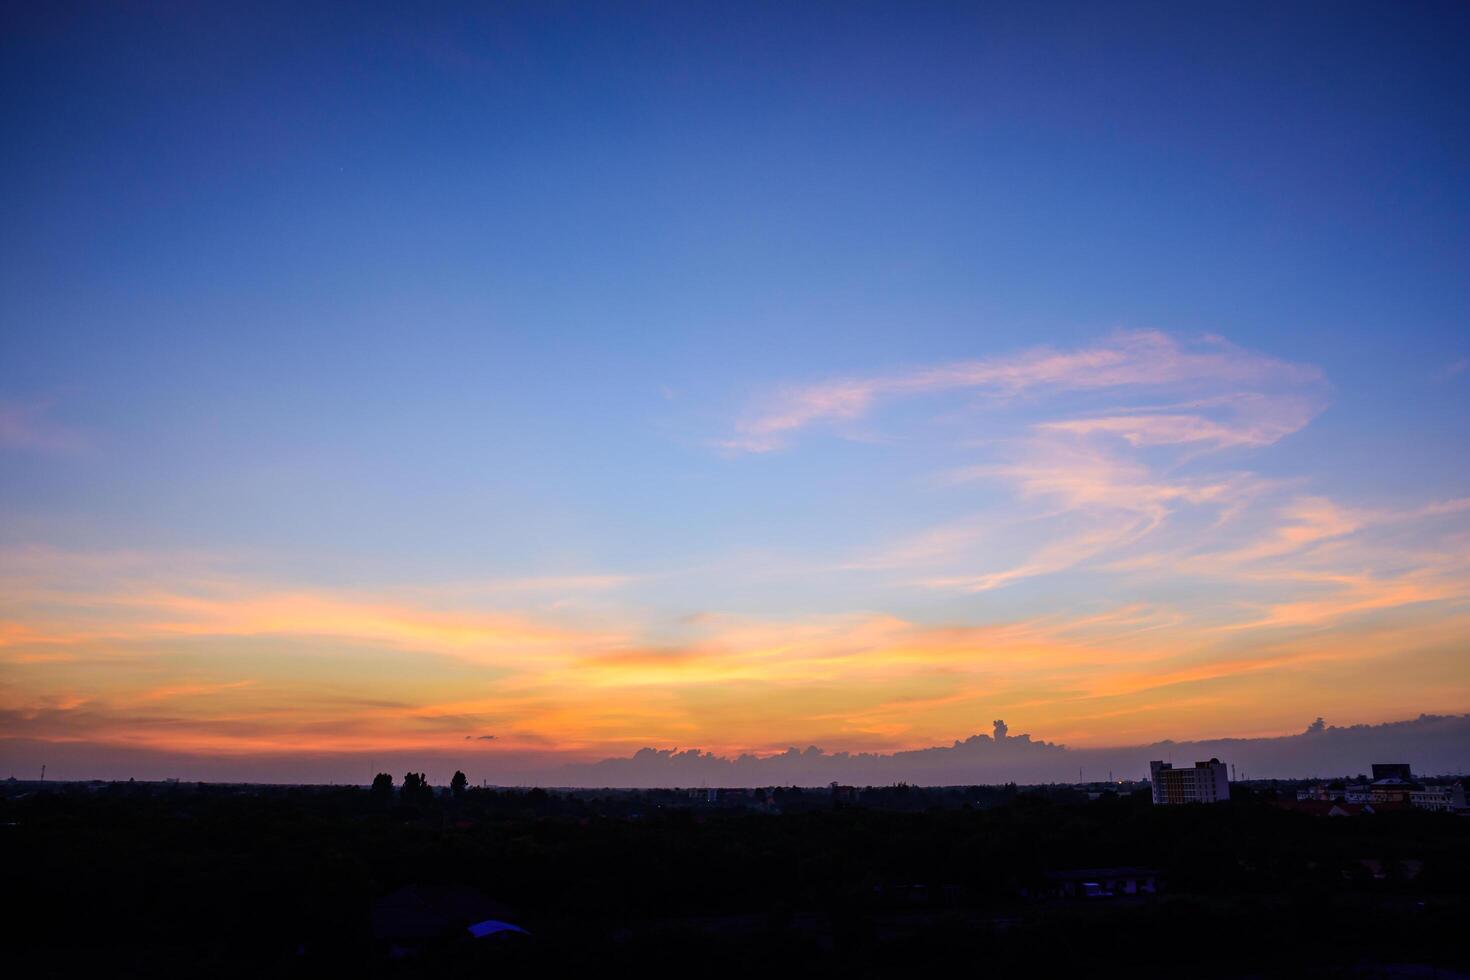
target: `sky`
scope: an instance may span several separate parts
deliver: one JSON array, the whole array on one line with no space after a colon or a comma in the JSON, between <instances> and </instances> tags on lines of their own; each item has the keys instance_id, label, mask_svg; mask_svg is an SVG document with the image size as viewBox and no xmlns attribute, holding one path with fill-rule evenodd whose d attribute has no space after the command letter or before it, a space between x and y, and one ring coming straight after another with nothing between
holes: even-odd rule
<instances>
[{"instance_id":1,"label":"sky","mask_svg":"<svg viewBox=\"0 0 1470 980\"><path fill-rule=\"evenodd\" d=\"M432 759L481 777L675 747L760 755L811 744L853 753L919 749L990 730L993 719L1075 748L1296 733L1315 717L1357 725L1470 709L1470 38L1464 4L788 4L84 5L5 5L0 50L0 771L113 777L237 766L288 779L295 758L329 759L342 780L369 779L378 759Z\"/></svg>"}]
</instances>

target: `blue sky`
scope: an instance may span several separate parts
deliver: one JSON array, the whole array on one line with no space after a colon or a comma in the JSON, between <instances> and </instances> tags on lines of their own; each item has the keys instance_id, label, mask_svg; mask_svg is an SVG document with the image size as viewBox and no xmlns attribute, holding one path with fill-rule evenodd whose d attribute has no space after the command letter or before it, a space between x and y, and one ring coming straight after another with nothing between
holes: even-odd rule
<instances>
[{"instance_id":1,"label":"blue sky","mask_svg":"<svg viewBox=\"0 0 1470 980\"><path fill-rule=\"evenodd\" d=\"M1302 394L1313 407L1269 439L1209 441L1200 454L1143 450L1133 462L1181 479L1249 472L1276 496L1239 535L1254 540L1306 498L1373 515L1446 505L1469 494L1470 143L1465 125L1470 14L1463 5L801 5L437 5L431 9L192 5L118 9L50 4L7 9L0 51L0 214L0 543L25 582L39 553L76 589L76 562L131 555L155 585L192 562L256 589L384 590L583 576L628 578L612 590L522 598L515 610L640 645L679 645L685 617L723 613L790 624L818 616L893 616L916 626L977 628L1048 612L1084 617L1109 602L1188 606L1177 628L1205 622L1204 586L1143 583L1076 562L975 592L915 586L1024 566L1060 532L1038 530L1012 450L1026 428L1097 409L1085 384L1014 391L988 409L964 389L878 400L850 416L822 416L757 452L731 445L804 391L1037 352L1131 351L1155 331L1179 353L1222 349L1220 366L1272 362L1222 387L1207 373L1142 371L1108 395L1108 411L1163 410L1194 389L1220 400ZM984 524L986 554L950 554L945 568L895 580L853 570L928 533ZM15 709L111 691L58 693L78 679L25 674L2 692ZM793 731L846 711L842 697L793 683L823 709L788 708ZM852 722L831 737L906 744L933 732ZM1357 555L1342 565L1381 583L1425 565ZM1452 588L1414 615L1449 623L1463 601ZM5 613L15 623L34 623L50 600L17 599ZM1106 742L1114 722L1077 717L1069 733ZM956 469L1007 466L1010 478L954 482ZM1418 546L1464 533L1463 521L1416 531ZM652 720L617 737L663 736ZM1268 711L1246 726L1275 731Z\"/></svg>"}]
</instances>

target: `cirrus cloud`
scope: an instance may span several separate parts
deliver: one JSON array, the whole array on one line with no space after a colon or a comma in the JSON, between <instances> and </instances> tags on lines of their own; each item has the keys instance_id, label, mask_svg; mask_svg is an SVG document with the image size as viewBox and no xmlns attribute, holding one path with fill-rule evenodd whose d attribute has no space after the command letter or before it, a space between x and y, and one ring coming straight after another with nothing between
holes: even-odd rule
<instances>
[{"instance_id":1,"label":"cirrus cloud","mask_svg":"<svg viewBox=\"0 0 1470 980\"><path fill-rule=\"evenodd\" d=\"M1068 351L1042 347L1004 357L956 362L900 373L833 380L779 390L737 422L733 434L717 442L720 447L734 452L767 452L785 447L798 432L815 425L848 422L864 417L882 402L959 392L996 399L1012 399L1026 394L1113 391L1127 393L1213 390L1217 397L1196 401L1167 416L1150 412L1069 420L1074 431L1111 431L1137 442L1215 442L1223 444L1260 444L1281 438L1305 424L1325 405L1325 379L1320 369L1251 352L1212 335L1187 343L1155 329L1119 332L1101 343Z\"/></svg>"}]
</instances>

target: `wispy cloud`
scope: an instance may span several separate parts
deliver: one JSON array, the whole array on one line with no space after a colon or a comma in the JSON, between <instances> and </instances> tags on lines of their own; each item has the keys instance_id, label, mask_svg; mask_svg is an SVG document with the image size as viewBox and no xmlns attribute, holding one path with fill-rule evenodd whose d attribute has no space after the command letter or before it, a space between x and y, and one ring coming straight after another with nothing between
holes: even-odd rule
<instances>
[{"instance_id":1,"label":"wispy cloud","mask_svg":"<svg viewBox=\"0 0 1470 980\"><path fill-rule=\"evenodd\" d=\"M1051 731L1172 735L1228 730L1246 700L1257 723L1335 688L1333 669L1354 671L1358 712L1445 710L1465 695L1462 646L1470 599L1470 498L1360 501L1279 465L1280 444L1324 410L1329 389L1321 373L1209 338L1189 342L1138 331L1072 351L1047 350L790 389L742 421L729 448L764 450L793 445L804 430L896 427L899 441L933 437L935 473L906 475L908 491L945 497L947 520L916 520L889 540L868 540L860 527L836 551L792 551L785 571L765 552L642 572L601 571L358 587L270 579L222 556L11 549L0 554L0 712L23 737L223 754L468 749L488 758L530 752L588 756L677 741L733 752L799 742L903 749L1007 715ZM725 599L782 576L833 602L817 610L784 600L763 612ZM970 397L974 411L950 413L941 433L923 413L884 412L901 401L946 393ZM661 603L670 582L689 603ZM1438 684L1402 682L1416 672Z\"/></svg>"},{"instance_id":2,"label":"wispy cloud","mask_svg":"<svg viewBox=\"0 0 1470 980\"><path fill-rule=\"evenodd\" d=\"M879 612L771 617L711 613L680 624L679 639L654 643L651 624L593 630L522 616L509 621L439 600L428 608L370 593L211 584L202 600L183 581L137 593L124 581L57 590L37 585L0 610L17 628L0 652L9 680L0 697L13 736L225 754L412 750L437 751L479 729L485 753L558 750L570 757L677 739L735 751L793 740L841 739L844 745L903 747L922 743L936 732L972 730L976 719L1017 712L1051 726L1074 726L1105 712L1149 712L1151 693L1162 686L1229 684L1270 697L1283 672L1371 650L1373 657L1422 648L1435 652L1453 630L1396 632L1400 645L1362 646L1353 630L1333 632L1334 644L1281 645L1284 632L1454 595L1465 579L1462 561L1397 583L1306 575L1302 600L1270 603L1237 629L1210 632L1189 608L1170 601L1075 606L1028 617L936 624ZM72 660L29 660L27 655L48 642L72 654ZM1218 718L1233 709L1194 693Z\"/></svg>"},{"instance_id":3,"label":"wispy cloud","mask_svg":"<svg viewBox=\"0 0 1470 980\"><path fill-rule=\"evenodd\" d=\"M1324 493L1305 493L1301 479L1267 475L1250 468L1250 456L1305 428L1327 405L1329 386L1319 369L1251 352L1214 337L1186 342L1155 331L1138 330L1074 351L1034 350L1017 355L789 389L739 423L731 448L766 450L788 446L800 430L865 418L879 426L884 405L948 391L983 396L985 407L1001 407L1011 434L966 440L949 432L951 456L972 459L944 473L940 486L958 492L974 480L1009 489L1009 499L848 560L841 567L939 591L977 595L1064 573L1088 573L1092 589L1110 595L1127 583L1142 590L1167 590L1170 579L1186 578L1214 601L1193 599L1195 627L1253 631L1341 623L1369 613L1466 595L1467 575L1435 561L1421 525L1440 518L1461 527L1465 513L1458 501L1411 503L1398 508L1351 506ZM1387 554L1372 543L1371 536L1394 526L1418 544ZM901 425L925 424L907 413Z\"/></svg>"},{"instance_id":4,"label":"wispy cloud","mask_svg":"<svg viewBox=\"0 0 1470 980\"><path fill-rule=\"evenodd\" d=\"M1039 429L1082 436L1103 435L1115 437L1135 447L1195 444L1214 448L1257 447L1270 445L1303 428L1323 407L1318 396L1253 391L1233 393L1196 401L1135 410L1124 413L1069 419L1040 423Z\"/></svg>"},{"instance_id":5,"label":"wispy cloud","mask_svg":"<svg viewBox=\"0 0 1470 980\"><path fill-rule=\"evenodd\" d=\"M766 399L717 444L730 451L765 452L784 447L801 430L816 424L851 421L862 417L883 401L955 391L1006 399L1034 392L1093 392L1114 389L1183 390L1200 386L1228 387L1235 411L1247 415L1250 425L1233 428L1200 414L1177 415L1162 423L1144 416L1130 425L1117 420L1091 420L1139 439L1165 437L1168 441L1241 440L1251 443L1278 438L1303 424L1321 407L1321 398L1302 395L1325 386L1321 370L1249 352L1213 335L1188 344L1160 331L1122 331L1103 343L1069 351L1039 348L1008 357L958 362L896 374L840 379L784 389ZM1295 393L1278 403L1268 391L1285 386ZM1197 407L1221 407L1200 401ZM1073 420L1074 427L1088 420Z\"/></svg>"},{"instance_id":6,"label":"wispy cloud","mask_svg":"<svg viewBox=\"0 0 1470 980\"><path fill-rule=\"evenodd\" d=\"M82 434L55 421L52 417L53 403L49 401L24 403L0 401L0 450L24 451L57 455L71 454L87 448L87 441Z\"/></svg>"}]
</instances>

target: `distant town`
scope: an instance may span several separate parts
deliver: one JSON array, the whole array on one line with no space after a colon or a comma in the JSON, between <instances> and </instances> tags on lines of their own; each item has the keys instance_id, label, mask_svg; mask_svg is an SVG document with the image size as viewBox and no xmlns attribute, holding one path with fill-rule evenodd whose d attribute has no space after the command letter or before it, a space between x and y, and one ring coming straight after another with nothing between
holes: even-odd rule
<instances>
[{"instance_id":1,"label":"distant town","mask_svg":"<svg viewBox=\"0 0 1470 980\"><path fill-rule=\"evenodd\" d=\"M775 960L792 969L886 976L985 962L1011 973L1044 959L1051 970L1088 970L1098 951L1126 945L1131 968L1164 967L1196 954L1190 938L1225 921L1264 937L1291 922L1293 958L1278 965L1307 971L1369 963L1465 963L1455 923L1463 922L1470 836L1464 777L1419 775L1408 761L1367 763L1368 773L1331 779L1231 779L1228 759L1212 758L1186 765L1154 760L1147 778L1040 784L714 787L619 789L499 787L458 772L442 786L416 771L348 786L150 781L0 781L0 848L11 888L27 900L13 917L18 975L213 975L441 977L516 973L554 956L568 971L661 974L714 957L711 975L758 972ZM1249 944L1212 953L1217 976L1258 975ZM68 911L80 907L101 911L79 935Z\"/></svg>"},{"instance_id":2,"label":"distant town","mask_svg":"<svg viewBox=\"0 0 1470 980\"><path fill-rule=\"evenodd\" d=\"M636 800L660 808L711 808L776 813L826 805L908 810L936 807L981 807L1030 793L1060 802L1094 801L1105 798L1142 797L1159 806L1225 803L1232 799L1232 786L1254 800L1266 800L1283 809L1324 816L1349 816L1409 809L1470 816L1470 778L1459 774L1416 777L1409 762L1370 763L1371 773L1325 780L1233 780L1227 762L1214 758L1183 767L1157 760L1150 763L1150 778L1035 784L976 784L968 786L925 786L903 783L880 786L857 786L833 782L825 786L617 788L516 787L480 782L473 790L534 793L576 800L622 801L627 815L637 815ZM291 789L325 791L343 788L335 784L310 785L116 780L62 781L24 780L11 776L0 784L0 798L21 799L39 792L95 793L122 789L135 793L221 792L243 794ZM472 788L465 773L457 772L447 786L432 786L424 774L410 772L397 784L390 774L380 773L370 786L376 796L414 802L460 797Z\"/></svg>"}]
</instances>

